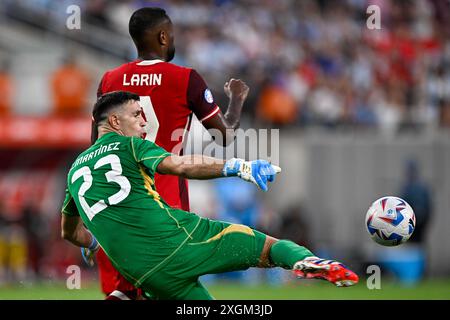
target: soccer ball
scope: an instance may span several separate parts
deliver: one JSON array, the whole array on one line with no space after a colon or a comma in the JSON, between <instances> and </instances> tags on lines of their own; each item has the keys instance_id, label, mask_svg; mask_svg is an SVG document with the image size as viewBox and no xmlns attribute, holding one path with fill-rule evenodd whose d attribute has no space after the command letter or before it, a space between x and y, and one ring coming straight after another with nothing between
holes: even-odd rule
<instances>
[{"instance_id":1,"label":"soccer ball","mask_svg":"<svg viewBox=\"0 0 450 320\"><path fill-rule=\"evenodd\" d=\"M386 246L397 246L407 241L411 236L414 230L416 222L414 212L410 205L404 200L400 198L391 196L386 196L373 202L366 214L366 223L367 229L372 239L379 244Z\"/></svg>"}]
</instances>

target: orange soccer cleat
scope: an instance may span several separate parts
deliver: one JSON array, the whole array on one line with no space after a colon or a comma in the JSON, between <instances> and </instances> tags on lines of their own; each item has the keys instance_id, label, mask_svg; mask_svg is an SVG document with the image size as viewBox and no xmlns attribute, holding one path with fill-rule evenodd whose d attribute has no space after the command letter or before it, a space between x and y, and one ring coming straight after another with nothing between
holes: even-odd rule
<instances>
[{"instance_id":1,"label":"orange soccer cleat","mask_svg":"<svg viewBox=\"0 0 450 320\"><path fill-rule=\"evenodd\" d=\"M293 271L298 278L313 279L321 279L329 281L339 287L347 287L356 284L359 280L358 276L352 271L342 264L333 260L326 260L315 257L308 257L306 259L296 262L293 268Z\"/></svg>"}]
</instances>

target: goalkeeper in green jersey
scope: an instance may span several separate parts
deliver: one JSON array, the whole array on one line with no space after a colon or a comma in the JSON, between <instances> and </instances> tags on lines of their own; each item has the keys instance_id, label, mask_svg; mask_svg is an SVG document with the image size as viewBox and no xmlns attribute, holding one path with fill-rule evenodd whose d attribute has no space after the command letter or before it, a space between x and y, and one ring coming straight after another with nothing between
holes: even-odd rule
<instances>
[{"instance_id":1,"label":"goalkeeper in green jersey","mask_svg":"<svg viewBox=\"0 0 450 320\"><path fill-rule=\"evenodd\" d=\"M166 204L154 188L153 177L155 173L176 175L191 179L210 179L222 177L237 176L256 185L265 191L281 169L264 160L246 161L236 158L226 161L199 155L179 156L168 152L149 141L141 139L146 123L142 116L138 95L122 91L118 91L102 95L94 107L93 118L98 127L99 137L95 144L80 154L73 164L68 174L66 195L62 209L62 237L74 244L84 248L84 258L90 262L100 245L119 272L134 285L160 299L213 299L198 279L201 275L246 269L250 267L281 267L292 270L299 278L316 278L328 280L338 286L349 286L358 282L358 276L337 261L319 259L306 248L287 240L279 240L246 226L207 219L192 213L172 208Z\"/></svg>"}]
</instances>

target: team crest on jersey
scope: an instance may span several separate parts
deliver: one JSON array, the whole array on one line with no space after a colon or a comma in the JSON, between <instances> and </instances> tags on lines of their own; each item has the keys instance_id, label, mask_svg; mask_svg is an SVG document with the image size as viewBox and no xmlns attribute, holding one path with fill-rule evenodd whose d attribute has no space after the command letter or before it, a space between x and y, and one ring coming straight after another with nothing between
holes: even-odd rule
<instances>
[{"instance_id":1,"label":"team crest on jersey","mask_svg":"<svg viewBox=\"0 0 450 320\"><path fill-rule=\"evenodd\" d=\"M209 103L212 103L213 101L213 97L211 92L207 87L207 90L206 88L204 92L204 96L205 100Z\"/></svg>"}]
</instances>

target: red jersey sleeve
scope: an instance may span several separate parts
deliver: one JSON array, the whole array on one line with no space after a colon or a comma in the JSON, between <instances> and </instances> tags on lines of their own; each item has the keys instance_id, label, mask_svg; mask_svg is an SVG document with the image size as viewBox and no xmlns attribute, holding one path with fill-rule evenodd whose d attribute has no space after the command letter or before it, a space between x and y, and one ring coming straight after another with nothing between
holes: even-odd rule
<instances>
[{"instance_id":1,"label":"red jersey sleeve","mask_svg":"<svg viewBox=\"0 0 450 320\"><path fill-rule=\"evenodd\" d=\"M220 111L219 107L214 101L212 94L210 90L201 76L193 69L192 69L190 73L187 91L187 100L189 107L193 112L199 120L201 122L212 117Z\"/></svg>"}]
</instances>

